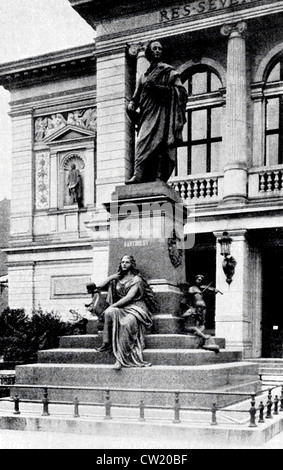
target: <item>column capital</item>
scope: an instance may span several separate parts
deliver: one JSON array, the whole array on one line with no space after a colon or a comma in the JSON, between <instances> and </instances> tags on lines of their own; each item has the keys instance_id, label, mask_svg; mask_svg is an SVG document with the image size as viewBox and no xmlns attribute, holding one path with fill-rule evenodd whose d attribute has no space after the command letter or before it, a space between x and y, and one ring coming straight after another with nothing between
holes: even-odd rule
<instances>
[{"instance_id":1,"label":"column capital","mask_svg":"<svg viewBox=\"0 0 283 470\"><path fill-rule=\"evenodd\" d=\"M243 21L242 21L235 23L231 23L222 25L221 30L220 30L222 35L231 37L232 35L235 36L242 36L245 32L247 29L247 23Z\"/></svg>"},{"instance_id":2,"label":"column capital","mask_svg":"<svg viewBox=\"0 0 283 470\"><path fill-rule=\"evenodd\" d=\"M227 231L229 236L234 237L236 237L238 241L240 239L245 241L247 236L248 230L246 229L230 229L232 230L226 229L228 230L217 231L213 232L213 233L217 240L221 238L223 235L223 231Z\"/></svg>"},{"instance_id":3,"label":"column capital","mask_svg":"<svg viewBox=\"0 0 283 470\"><path fill-rule=\"evenodd\" d=\"M127 43L128 52L130 56L135 57L139 57L137 56L141 53L144 53L147 46L148 42L140 42L138 43Z\"/></svg>"}]
</instances>

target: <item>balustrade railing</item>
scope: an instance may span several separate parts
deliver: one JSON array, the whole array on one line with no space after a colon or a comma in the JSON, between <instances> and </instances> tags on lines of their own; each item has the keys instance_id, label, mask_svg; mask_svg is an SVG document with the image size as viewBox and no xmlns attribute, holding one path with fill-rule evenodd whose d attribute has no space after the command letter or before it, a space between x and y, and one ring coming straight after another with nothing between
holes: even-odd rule
<instances>
[{"instance_id":1,"label":"balustrade railing","mask_svg":"<svg viewBox=\"0 0 283 470\"><path fill-rule=\"evenodd\" d=\"M283 170L282 165L277 165L279 166L253 168L249 170L249 179L248 183L249 193L249 198L267 198L274 197L283 196Z\"/></svg>"},{"instance_id":2,"label":"balustrade railing","mask_svg":"<svg viewBox=\"0 0 283 470\"><path fill-rule=\"evenodd\" d=\"M217 201L219 196L219 175L208 175L204 177L199 176L194 177L178 178L176 177L169 181L169 183L181 197L185 201L190 202L190 201L194 202L205 203Z\"/></svg>"},{"instance_id":3,"label":"balustrade railing","mask_svg":"<svg viewBox=\"0 0 283 470\"><path fill-rule=\"evenodd\" d=\"M281 191L283 188L283 171L275 170L268 170L259 173L259 192L262 193L274 193Z\"/></svg>"},{"instance_id":4,"label":"balustrade railing","mask_svg":"<svg viewBox=\"0 0 283 470\"><path fill-rule=\"evenodd\" d=\"M51 416L50 405L67 405L72 406L74 418L80 418L80 410L83 406L104 408L104 420L113 420L112 409L117 408L137 409L137 419L140 421L146 421L145 411L155 410L168 411L172 412L172 422L176 424L183 422L181 419L181 412L189 411L206 412L210 414L210 424L216 427L219 423L218 419L221 412L225 413L225 417L227 418L228 413L236 413L245 414L245 418L238 422L234 419L231 420L233 425L240 424L250 427L256 427L267 420L271 419L283 411L283 386L281 386L281 393L280 398L277 394L273 399L272 392L279 387L277 385L256 393L234 392L219 392L199 390L178 390L120 389L118 388L106 389L102 387L49 386L23 385L0 385L0 388L19 389L39 389L43 391L43 400L20 399L19 392L9 399L13 404L13 414L18 415L22 414L21 407L23 403L35 404L42 403L42 416L46 417ZM111 394L112 392L127 393L164 394L172 393L174 397L172 406L157 404L159 405L146 404L143 397L137 404L121 404L117 403L113 404ZM88 391L104 391L104 402L81 402L77 395L73 401L49 400L49 390ZM195 407L185 406L181 404L181 395L195 395L212 396L216 398L211 407ZM250 406L246 408L236 407L232 408L226 405L218 406L218 399L227 395L243 399L240 406L250 397ZM268 392L266 404L264 405L262 397L265 392ZM150 421L158 419L149 414ZM256 401L257 397L260 401L257 405ZM68 415L64 412L64 416Z\"/></svg>"},{"instance_id":5,"label":"balustrade railing","mask_svg":"<svg viewBox=\"0 0 283 470\"><path fill-rule=\"evenodd\" d=\"M169 180L168 185L169 183L187 204L210 204L220 201L223 196L223 182L224 174L211 174L187 176L182 178L180 177L174 177ZM252 199L257 198L283 197L283 165L269 167L254 167L249 170L248 179L248 197Z\"/></svg>"}]
</instances>

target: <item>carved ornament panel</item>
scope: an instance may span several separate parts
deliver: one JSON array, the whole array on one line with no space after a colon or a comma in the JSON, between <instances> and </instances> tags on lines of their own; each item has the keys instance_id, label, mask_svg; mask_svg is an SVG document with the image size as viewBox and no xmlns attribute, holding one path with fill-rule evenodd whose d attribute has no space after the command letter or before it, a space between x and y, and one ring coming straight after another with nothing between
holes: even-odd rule
<instances>
[{"instance_id":1,"label":"carved ornament panel","mask_svg":"<svg viewBox=\"0 0 283 470\"><path fill-rule=\"evenodd\" d=\"M49 208L49 189L50 167L50 158L48 152L43 152L36 155L36 172L35 176L36 184L36 209L45 209Z\"/></svg>"}]
</instances>

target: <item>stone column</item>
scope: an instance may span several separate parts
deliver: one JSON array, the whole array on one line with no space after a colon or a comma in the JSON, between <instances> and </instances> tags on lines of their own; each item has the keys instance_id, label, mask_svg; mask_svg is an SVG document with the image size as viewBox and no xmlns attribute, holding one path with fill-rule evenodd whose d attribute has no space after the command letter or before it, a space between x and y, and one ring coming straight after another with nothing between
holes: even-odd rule
<instances>
[{"instance_id":1,"label":"stone column","mask_svg":"<svg viewBox=\"0 0 283 470\"><path fill-rule=\"evenodd\" d=\"M228 36L227 61L227 78L226 101L226 115L225 152L227 164L224 169L224 201L231 202L240 201L244 202L247 197L247 91L246 68L246 48L244 34L246 27L246 23L240 22L236 24L230 24L222 26L221 32L224 36Z\"/></svg>"},{"instance_id":2,"label":"stone column","mask_svg":"<svg viewBox=\"0 0 283 470\"><path fill-rule=\"evenodd\" d=\"M261 294L261 273L257 254L253 252L246 237L248 231L244 230L233 230L229 231L229 235L232 239L231 250L231 254L236 261L235 273L230 284L226 283L226 277L222 266L224 258L220 253L220 245L219 240L224 232L214 232L217 239L216 286L224 295L217 294L216 299L216 314L215 318L216 328L216 337L225 337L226 343L226 348L232 350L239 350L243 352L243 357L253 357L258 356L258 344L261 338L258 338L260 326L260 318L261 314L259 306L259 301Z\"/></svg>"}]
</instances>

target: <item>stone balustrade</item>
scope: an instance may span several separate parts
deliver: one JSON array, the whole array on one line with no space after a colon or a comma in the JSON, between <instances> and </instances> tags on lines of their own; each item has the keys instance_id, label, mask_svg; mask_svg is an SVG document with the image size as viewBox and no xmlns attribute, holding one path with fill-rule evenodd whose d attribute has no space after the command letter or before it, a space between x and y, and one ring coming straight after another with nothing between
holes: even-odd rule
<instances>
[{"instance_id":1,"label":"stone balustrade","mask_svg":"<svg viewBox=\"0 0 283 470\"><path fill-rule=\"evenodd\" d=\"M220 186L219 181L222 175L214 174L208 174L201 176L189 176L181 179L179 178L172 178L169 183L182 198L184 201L198 203L208 203L214 202L219 200L220 192Z\"/></svg>"},{"instance_id":2,"label":"stone balustrade","mask_svg":"<svg viewBox=\"0 0 283 470\"><path fill-rule=\"evenodd\" d=\"M177 177L171 178L169 183L182 198L186 203L203 204L209 204L222 201L223 195L223 174L209 174L188 176L183 178ZM250 169L248 173L248 199L259 199L277 197L283 197L283 165L268 167L258 167Z\"/></svg>"},{"instance_id":3,"label":"stone balustrade","mask_svg":"<svg viewBox=\"0 0 283 470\"><path fill-rule=\"evenodd\" d=\"M265 198L283 196L283 165L277 165L279 166L269 167L254 168L249 171L249 198Z\"/></svg>"}]
</instances>

